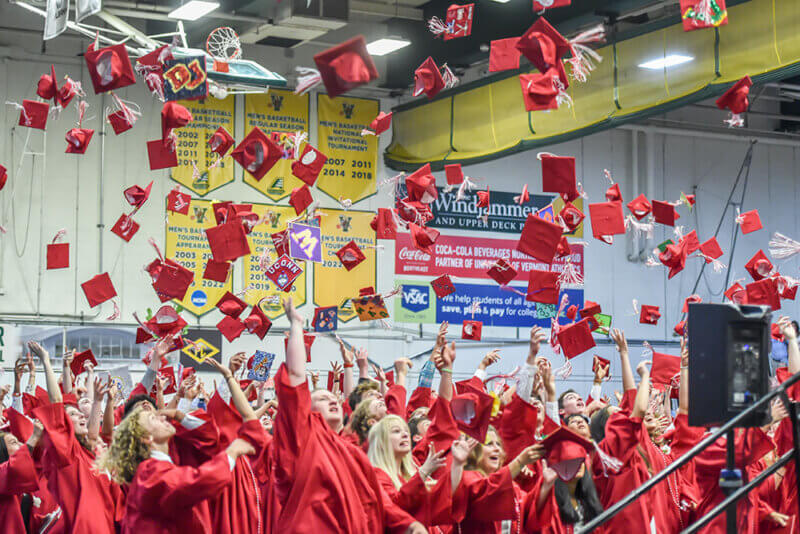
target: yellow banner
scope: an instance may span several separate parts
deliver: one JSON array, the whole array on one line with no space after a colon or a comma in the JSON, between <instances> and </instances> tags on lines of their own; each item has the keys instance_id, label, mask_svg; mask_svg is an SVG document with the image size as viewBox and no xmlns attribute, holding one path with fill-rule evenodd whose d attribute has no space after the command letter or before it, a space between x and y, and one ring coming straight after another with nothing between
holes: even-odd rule
<instances>
[{"instance_id":1,"label":"yellow banner","mask_svg":"<svg viewBox=\"0 0 800 534\"><path fill-rule=\"evenodd\" d=\"M183 185L198 195L202 196L234 180L234 160L229 156L225 157L215 168L208 170L218 157L210 148L207 141L218 127L223 126L231 135L235 134L234 127L235 97L231 95L223 100L211 98L199 101L195 100L183 100L178 102L191 112L193 119L191 123L185 127L174 130L177 136L176 146L178 166L171 169L171 178ZM196 163L200 175L195 177L192 162Z\"/></svg>"},{"instance_id":2,"label":"yellow banner","mask_svg":"<svg viewBox=\"0 0 800 534\"><path fill-rule=\"evenodd\" d=\"M250 305L256 305L262 298L266 298L261 304L262 311L272 320L284 314L281 298L291 295L297 308L306 303L306 269L310 264L297 260L293 260L303 269L303 273L294 281L293 287L289 293L279 290L275 285L264 273L259 264L262 252L266 249L268 254L268 261L271 265L277 258L271 235L286 229L286 221L296 215L292 207L273 206L258 204L253 204L253 212L262 217L269 211L275 212L276 216L272 221L257 226L247 237L250 244L251 254L243 259L243 279L244 287L250 287L243 299Z\"/></svg>"},{"instance_id":3,"label":"yellow banner","mask_svg":"<svg viewBox=\"0 0 800 534\"><path fill-rule=\"evenodd\" d=\"M313 301L316 306L338 306L339 321L347 322L357 316L348 299L357 297L361 288L376 285L376 250L372 248L376 244L375 233L369 225L375 213L349 210L322 209L321 226L323 263L314 266L314 296ZM351 240L355 241L364 254L366 259L350 271L346 270L335 253Z\"/></svg>"},{"instance_id":4,"label":"yellow banner","mask_svg":"<svg viewBox=\"0 0 800 534\"><path fill-rule=\"evenodd\" d=\"M166 257L179 263L194 273L194 280L180 304L187 310L200 317L215 308L216 304L225 292L231 289L231 276L224 284L203 278L206 263L212 256L204 230L217 225L211 209L211 201L192 199L188 215L167 211L166 243L165 250Z\"/></svg>"},{"instance_id":5,"label":"yellow banner","mask_svg":"<svg viewBox=\"0 0 800 534\"><path fill-rule=\"evenodd\" d=\"M343 97L332 99L323 94L318 94L318 148L328 159L316 184L319 189L336 199L350 199L355 203L376 193L377 156L378 142L377 137L372 135L362 136L361 131L369 126L379 112L379 104L377 100Z\"/></svg>"},{"instance_id":6,"label":"yellow banner","mask_svg":"<svg viewBox=\"0 0 800 534\"><path fill-rule=\"evenodd\" d=\"M273 132L295 135L299 130L309 133L309 95L294 95L291 90L270 89L269 94L249 94L245 96L245 136L254 127L260 127L268 136ZM281 160L257 182L250 173L244 171L244 182L253 187L272 200L277 201L289 195L293 189L305 185L302 181L292 175L291 168L292 158Z\"/></svg>"}]
</instances>

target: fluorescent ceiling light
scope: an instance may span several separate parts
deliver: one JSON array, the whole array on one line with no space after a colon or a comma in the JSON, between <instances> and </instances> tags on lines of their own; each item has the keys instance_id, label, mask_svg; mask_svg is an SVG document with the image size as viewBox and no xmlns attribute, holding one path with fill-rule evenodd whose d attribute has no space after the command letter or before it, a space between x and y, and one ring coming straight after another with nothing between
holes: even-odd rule
<instances>
[{"instance_id":1,"label":"fluorescent ceiling light","mask_svg":"<svg viewBox=\"0 0 800 534\"><path fill-rule=\"evenodd\" d=\"M220 4L217 2L212 2L197 0L190 0L190 1L175 9L167 15L170 18L193 21L198 19L219 8Z\"/></svg>"},{"instance_id":2,"label":"fluorescent ceiling light","mask_svg":"<svg viewBox=\"0 0 800 534\"><path fill-rule=\"evenodd\" d=\"M649 61L638 65L641 68L654 70L666 68L691 61L695 58L691 56L676 54L670 54L661 58Z\"/></svg>"},{"instance_id":3,"label":"fluorescent ceiling light","mask_svg":"<svg viewBox=\"0 0 800 534\"><path fill-rule=\"evenodd\" d=\"M507 3L511 0L493 0L494 2L501 3Z\"/></svg>"},{"instance_id":4,"label":"fluorescent ceiling light","mask_svg":"<svg viewBox=\"0 0 800 534\"><path fill-rule=\"evenodd\" d=\"M373 56L383 56L403 48L411 44L409 40L398 38L382 38L367 44L367 51Z\"/></svg>"}]
</instances>

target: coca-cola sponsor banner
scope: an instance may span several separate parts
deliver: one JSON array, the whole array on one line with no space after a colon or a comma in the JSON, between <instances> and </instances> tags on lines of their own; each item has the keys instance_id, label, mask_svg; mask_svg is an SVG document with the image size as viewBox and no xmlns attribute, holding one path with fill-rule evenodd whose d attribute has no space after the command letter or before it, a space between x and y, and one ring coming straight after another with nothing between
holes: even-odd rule
<instances>
[{"instance_id":1,"label":"coca-cola sponsor banner","mask_svg":"<svg viewBox=\"0 0 800 534\"><path fill-rule=\"evenodd\" d=\"M513 199L521 193L490 190L490 201L488 217L484 220L478 216L485 214L486 209L477 207L475 191L466 193L461 200L457 200L457 190L446 192L441 188L437 188L439 192L438 197L430 206L434 217L427 225L434 228L519 234L528 215L543 210L542 216L552 220L565 205L558 195L546 194L530 194L530 200L522 205ZM573 233L567 234L572 237L583 237L583 223ZM573 203L579 210L583 211L583 198L577 198ZM485 186L479 183L479 190L485 190ZM404 196L405 191L403 187L400 194Z\"/></svg>"},{"instance_id":2,"label":"coca-cola sponsor banner","mask_svg":"<svg viewBox=\"0 0 800 534\"><path fill-rule=\"evenodd\" d=\"M398 233L395 248L395 273L399 275L419 275L434 278L446 273L452 277L488 279L487 270L499 258L505 259L518 273L516 280L527 282L528 274L531 270L548 270L562 272L568 259L575 267L580 276L584 275L584 246L577 244L570 245L572 253L569 257L557 259L550 265L538 261L516 250L518 240L486 238L478 238L471 236L440 235L432 249L432 255L415 248L409 233Z\"/></svg>"},{"instance_id":3,"label":"coca-cola sponsor banner","mask_svg":"<svg viewBox=\"0 0 800 534\"><path fill-rule=\"evenodd\" d=\"M502 289L496 284L477 284L455 283L456 292L438 300L428 281L418 280L400 280L403 289L400 298L395 299L393 320L399 323L439 323L446 321L456 325L466 320L479 320L486 326L511 327L531 327L535 325L547 328L551 327L551 320L557 314L557 306L526 301L524 296L506 289ZM584 290L567 288L561 291L561 295L566 294L570 304L583 308ZM526 284L511 284L514 289L524 294L526 290ZM562 325L570 322L566 317L561 317L559 321ZM471 312L475 301L479 302L474 314Z\"/></svg>"}]
</instances>

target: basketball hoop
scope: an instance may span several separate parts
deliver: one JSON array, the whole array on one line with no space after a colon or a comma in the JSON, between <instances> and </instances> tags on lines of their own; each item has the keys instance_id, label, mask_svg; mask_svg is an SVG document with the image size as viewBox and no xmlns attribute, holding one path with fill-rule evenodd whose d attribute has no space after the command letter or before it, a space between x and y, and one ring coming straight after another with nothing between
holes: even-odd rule
<instances>
[{"instance_id":1,"label":"basketball hoop","mask_svg":"<svg viewBox=\"0 0 800 534\"><path fill-rule=\"evenodd\" d=\"M214 70L218 72L228 72L228 62L241 58L241 44L238 36L232 28L228 27L219 27L212 31L207 38L206 46L206 50L214 60Z\"/></svg>"}]
</instances>

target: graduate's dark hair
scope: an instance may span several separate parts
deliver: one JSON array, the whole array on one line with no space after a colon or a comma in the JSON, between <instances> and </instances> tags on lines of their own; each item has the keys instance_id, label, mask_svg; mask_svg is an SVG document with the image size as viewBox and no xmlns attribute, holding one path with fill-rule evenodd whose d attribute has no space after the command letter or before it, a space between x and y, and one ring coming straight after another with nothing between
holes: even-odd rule
<instances>
[{"instance_id":1,"label":"graduate's dark hair","mask_svg":"<svg viewBox=\"0 0 800 534\"><path fill-rule=\"evenodd\" d=\"M32 498L30 494L22 492L20 502L20 512L23 518L24 523L28 526L30 519L30 515L32 507ZM5 436L11 434L0 430L0 464L9 461L10 457L5 441ZM28 446L23 444L23 447Z\"/></svg>"},{"instance_id":2,"label":"graduate's dark hair","mask_svg":"<svg viewBox=\"0 0 800 534\"><path fill-rule=\"evenodd\" d=\"M408 424L412 440L416 436L421 434L419 428L420 424L427 420L428 420L427 411L425 414L421 413L414 415L408 420Z\"/></svg>"},{"instance_id":3,"label":"graduate's dark hair","mask_svg":"<svg viewBox=\"0 0 800 534\"><path fill-rule=\"evenodd\" d=\"M604 438L606 425L611 414L610 410L610 406L606 406L597 411L592 415L589 426L592 439L595 443L599 443Z\"/></svg>"},{"instance_id":4,"label":"graduate's dark hair","mask_svg":"<svg viewBox=\"0 0 800 534\"><path fill-rule=\"evenodd\" d=\"M352 411L354 411L363 398L364 393L370 390L379 390L379 386L378 383L371 380L365 380L359 382L356 386L350 393L348 397L348 403Z\"/></svg>"},{"instance_id":5,"label":"graduate's dark hair","mask_svg":"<svg viewBox=\"0 0 800 534\"><path fill-rule=\"evenodd\" d=\"M590 471L586 468L583 475L579 480L575 489L575 498L581 505L584 512L583 518L583 523L585 523L603 512L603 507L599 499ZM573 507L568 486L561 478L556 478L554 489L557 504L562 522L566 524L575 524L581 519L576 511Z\"/></svg>"},{"instance_id":6,"label":"graduate's dark hair","mask_svg":"<svg viewBox=\"0 0 800 534\"><path fill-rule=\"evenodd\" d=\"M140 394L131 397L127 400L124 406L122 416L123 418L129 414L138 403L142 401L146 401L150 403L154 407L152 408L157 408L155 401L148 395L144 394Z\"/></svg>"},{"instance_id":7,"label":"graduate's dark hair","mask_svg":"<svg viewBox=\"0 0 800 534\"><path fill-rule=\"evenodd\" d=\"M573 389L566 389L558 398L558 406L559 410L563 409L564 408L563 401L564 397L569 394L572 393L578 393Z\"/></svg>"}]
</instances>

